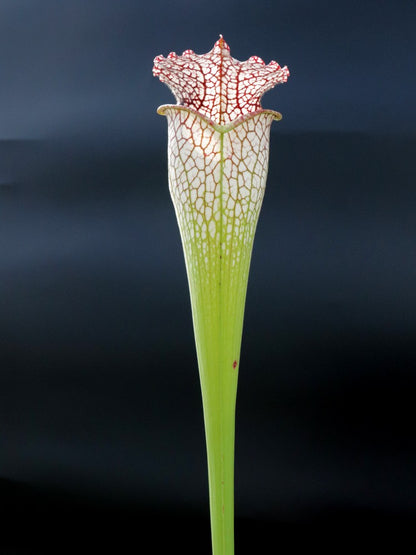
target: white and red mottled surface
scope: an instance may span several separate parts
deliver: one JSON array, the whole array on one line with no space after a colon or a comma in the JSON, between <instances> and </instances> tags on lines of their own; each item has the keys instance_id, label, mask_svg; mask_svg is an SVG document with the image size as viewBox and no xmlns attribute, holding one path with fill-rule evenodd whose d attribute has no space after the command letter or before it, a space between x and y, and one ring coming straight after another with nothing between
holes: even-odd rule
<instances>
[{"instance_id":1,"label":"white and red mottled surface","mask_svg":"<svg viewBox=\"0 0 416 555\"><path fill-rule=\"evenodd\" d=\"M255 112L261 109L260 101L263 94L276 85L287 81L290 72L286 66L282 68L273 60L267 66L261 58L254 56L245 61L241 62L231 57L229 47L221 35L211 51L202 55L195 54L192 50L187 50L180 56L172 51L167 57L157 56L154 61L153 74L169 86L176 98L178 105L194 109L214 122L221 125L226 125L241 116Z\"/></svg>"},{"instance_id":2,"label":"white and red mottled surface","mask_svg":"<svg viewBox=\"0 0 416 555\"><path fill-rule=\"evenodd\" d=\"M255 55L243 63L232 58L229 47L221 36L209 53L200 56L188 49L181 57L171 52L166 59L161 55L155 58L153 73L170 86L179 104L161 106L157 111L168 118L169 186L185 248L188 268L200 272L200 280L208 282L215 271L231 271L228 279L240 279L239 271L233 278L231 269L248 264L257 221L264 194L268 167L270 126L273 121L282 118L278 112L262 109L260 102L263 93L277 84L286 82L289 72L286 67L282 68L274 61L267 65Z\"/></svg>"}]
</instances>

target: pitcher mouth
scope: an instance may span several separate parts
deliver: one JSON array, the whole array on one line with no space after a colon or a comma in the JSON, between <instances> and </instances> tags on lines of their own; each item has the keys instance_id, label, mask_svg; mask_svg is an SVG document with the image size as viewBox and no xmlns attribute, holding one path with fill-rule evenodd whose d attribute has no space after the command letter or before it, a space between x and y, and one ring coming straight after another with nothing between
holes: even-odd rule
<instances>
[{"instance_id":1,"label":"pitcher mouth","mask_svg":"<svg viewBox=\"0 0 416 555\"><path fill-rule=\"evenodd\" d=\"M262 109L240 116L228 124L222 125L215 122L211 119L192 108L179 105L174 105L166 104L158 107L157 112L160 115L167 115L167 110L182 111L194 114L213 128L220 133L226 133L234 129L245 122L261 114L270 115L274 121L280 121L282 118L282 114L276 111L267 109Z\"/></svg>"}]
</instances>

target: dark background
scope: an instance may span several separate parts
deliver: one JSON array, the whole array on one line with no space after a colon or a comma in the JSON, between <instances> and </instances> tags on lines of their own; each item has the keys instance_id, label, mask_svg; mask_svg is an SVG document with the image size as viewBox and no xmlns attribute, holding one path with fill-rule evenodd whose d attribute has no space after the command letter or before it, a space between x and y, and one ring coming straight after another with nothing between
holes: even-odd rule
<instances>
[{"instance_id":1,"label":"dark background","mask_svg":"<svg viewBox=\"0 0 416 555\"><path fill-rule=\"evenodd\" d=\"M210 552L207 485L202 412L183 255L167 186L166 121L154 113L158 105L174 101L170 91L150 75L154 56L191 48L200 54L209 51L221 32L236 58L243 60L254 54L290 67L291 79L265 96L262 106L282 111L284 119L272 128L269 179L255 244L247 302L237 412L236 479L236 553L286 552L315 547L332 554L347 542L373 551L391 539L398 545L416 525L414 402L416 392L415 183L416 111L415 33L416 3L411 1L189 1L89 0L51 1L1 0L0 13L0 553L92 553L108 546L121 553L132 540L139 553L150 539L152 553L171 551L204 555Z\"/></svg>"}]
</instances>

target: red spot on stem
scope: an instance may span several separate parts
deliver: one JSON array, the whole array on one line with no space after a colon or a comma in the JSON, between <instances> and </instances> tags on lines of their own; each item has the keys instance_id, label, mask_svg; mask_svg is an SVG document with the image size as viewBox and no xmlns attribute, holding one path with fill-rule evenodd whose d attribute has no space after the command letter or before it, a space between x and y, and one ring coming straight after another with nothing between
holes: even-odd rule
<instances>
[{"instance_id":1,"label":"red spot on stem","mask_svg":"<svg viewBox=\"0 0 416 555\"><path fill-rule=\"evenodd\" d=\"M234 360L233 365L232 365L234 369L237 367L237 360Z\"/></svg>"}]
</instances>

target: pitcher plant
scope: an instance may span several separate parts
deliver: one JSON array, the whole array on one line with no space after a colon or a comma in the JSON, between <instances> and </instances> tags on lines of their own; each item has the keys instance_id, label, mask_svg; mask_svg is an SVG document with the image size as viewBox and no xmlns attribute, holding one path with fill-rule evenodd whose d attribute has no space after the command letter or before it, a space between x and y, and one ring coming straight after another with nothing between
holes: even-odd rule
<instances>
[{"instance_id":1,"label":"pitcher plant","mask_svg":"<svg viewBox=\"0 0 416 555\"><path fill-rule=\"evenodd\" d=\"M234 555L234 467L235 409L246 293L254 236L264 193L268 168L270 128L273 121L282 119L280 113L260 107L262 94L276 85L287 81L290 71L273 60L267 66L260 57L253 56L243 63L231 57L229 47L221 35L211 51L201 56L188 49L181 55L172 52L166 57L156 56L152 73L169 86L177 101L177 105L164 105L158 108L158 113L168 118L168 162L169 188L179 226L186 264L202 395L208 465L211 530L213 555Z\"/></svg>"}]
</instances>

